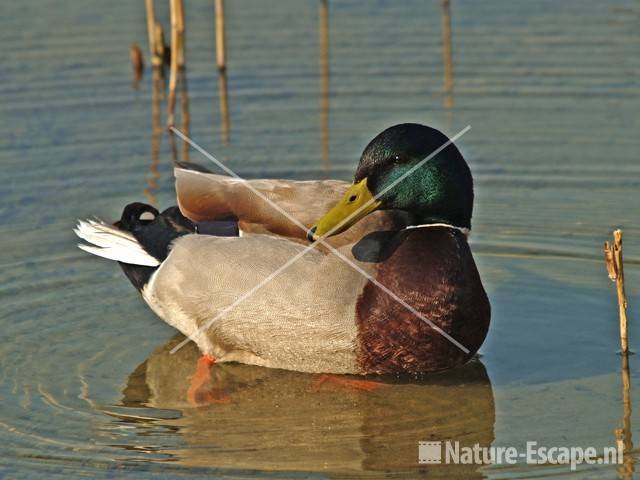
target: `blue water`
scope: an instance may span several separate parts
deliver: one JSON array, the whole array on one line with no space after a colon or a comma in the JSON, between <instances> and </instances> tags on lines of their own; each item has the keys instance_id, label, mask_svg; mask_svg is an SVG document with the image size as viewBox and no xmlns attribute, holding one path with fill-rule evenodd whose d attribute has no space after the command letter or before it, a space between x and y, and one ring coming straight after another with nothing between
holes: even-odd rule
<instances>
[{"instance_id":1,"label":"blue water","mask_svg":"<svg viewBox=\"0 0 640 480\"><path fill-rule=\"evenodd\" d=\"M623 227L631 345L638 350L640 290L639 165L640 93L640 3L632 1L495 2L452 1L454 91L444 95L440 2L329 2L329 102L323 101L319 32L320 2L235 0L226 2L229 125L224 126L216 67L213 2L186 2L187 71L191 137L244 177L351 178L361 150L375 134L394 123L414 121L431 125L452 136L468 125L472 128L457 143L472 167L477 191L471 244L493 307L492 325L479 362L460 373L392 387L384 393L313 391L311 376L241 366L220 368L219 379L235 403L194 410L184 400L197 353L191 349L169 359L166 353L174 332L150 312L116 267L75 249L74 220L94 215L110 221L131 201L174 202L171 146L165 132L166 100L158 100L160 122L153 133L152 76L148 67L137 89L133 88L128 46L138 42L148 60L143 2L5 1L0 18L0 129L0 279L0 473L10 478L71 477L293 477L396 476L520 478L569 474L565 466L418 466L417 441L451 439L520 448L529 439L548 445L614 446L614 429L624 427L615 290L604 269L601 248L614 227ZM629 478L629 468L582 466L573 474L584 478ZM157 14L169 35L168 2L157 2ZM638 359L631 357L631 398L636 397ZM637 435L640 418L632 414L630 432ZM626 467L635 461L637 450L630 450ZM154 139L160 142L158 156L152 155ZM190 160L208 162L192 150ZM177 142L178 159L184 158L183 145Z\"/></svg>"}]
</instances>

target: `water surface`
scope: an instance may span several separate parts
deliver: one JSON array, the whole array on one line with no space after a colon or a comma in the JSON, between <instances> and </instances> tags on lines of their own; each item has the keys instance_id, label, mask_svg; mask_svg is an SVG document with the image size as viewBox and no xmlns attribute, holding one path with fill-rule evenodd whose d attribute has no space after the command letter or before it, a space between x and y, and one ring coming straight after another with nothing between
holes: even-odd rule
<instances>
[{"instance_id":1,"label":"water surface","mask_svg":"<svg viewBox=\"0 0 640 480\"><path fill-rule=\"evenodd\" d=\"M637 348L640 271L639 186L640 3L632 1L452 2L454 91L444 94L440 2L337 2L329 4L329 79L323 79L318 2L227 1L228 124L221 113L220 80L215 70L213 2L187 2L187 72L191 137L245 177L350 178L362 148L377 133L393 123L415 121L432 125L452 136L469 124L473 128L457 142L473 169L477 192L471 244L493 307L492 327L479 359L458 371L414 381L399 381L377 392L353 392L317 386L313 376L239 365L215 366L214 377L233 403L193 409L184 397L197 355L192 347L168 357L175 333L150 312L114 264L93 258L76 249L72 228L76 218L116 219L129 201L152 201L163 207L173 203L172 149L164 130L166 102L153 92L150 70L134 90L128 56L129 43L139 42L146 56L146 26L141 2L5 1L0 19L3 52L0 64L0 167L4 184L0 190L0 472L12 478L69 477L277 477L314 478L360 476L503 478L569 475L565 466L418 466L417 441L453 439L468 444L523 447L530 439L544 445L611 446L622 426L637 437L639 420L635 412L624 424L615 296L602 262L601 245L616 225L624 229L631 346ZM580 478L628 478L637 454L633 448L624 467L580 467L573 475ZM631 357L631 399L636 398L638 359ZM168 29L166 4L157 13ZM178 158L185 158L181 143L176 144ZM207 162L192 151L190 160Z\"/></svg>"}]
</instances>

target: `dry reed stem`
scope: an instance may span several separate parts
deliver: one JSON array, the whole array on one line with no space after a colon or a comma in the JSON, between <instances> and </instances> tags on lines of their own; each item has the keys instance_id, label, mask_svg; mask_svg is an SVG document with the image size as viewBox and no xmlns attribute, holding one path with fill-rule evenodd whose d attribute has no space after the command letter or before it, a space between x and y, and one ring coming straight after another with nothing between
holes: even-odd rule
<instances>
[{"instance_id":1,"label":"dry reed stem","mask_svg":"<svg viewBox=\"0 0 640 480\"><path fill-rule=\"evenodd\" d=\"M156 30L158 25L155 16L155 11L154 0L145 0L146 15L150 58L152 67L158 67L162 65L163 61L162 51L165 46L162 44L158 44L158 38Z\"/></svg>"},{"instance_id":2,"label":"dry reed stem","mask_svg":"<svg viewBox=\"0 0 640 480\"><path fill-rule=\"evenodd\" d=\"M616 283L619 311L619 324L620 330L621 352L626 355L629 351L628 344L628 324L626 312L627 305L624 282L623 256L622 253L622 231L618 229L613 232L614 241L611 245L608 241L604 242L604 254L609 278Z\"/></svg>"},{"instance_id":3,"label":"dry reed stem","mask_svg":"<svg viewBox=\"0 0 640 480\"><path fill-rule=\"evenodd\" d=\"M215 0L215 24L216 46L216 60L218 69L222 72L226 70L226 52L225 35L224 12L224 0Z\"/></svg>"},{"instance_id":4,"label":"dry reed stem","mask_svg":"<svg viewBox=\"0 0 640 480\"><path fill-rule=\"evenodd\" d=\"M154 68L160 68L164 65L169 63L170 49L166 45L164 35L164 31L162 25L158 22L156 22L154 30L155 39L154 39L156 51L155 57L159 63L156 65L154 65Z\"/></svg>"}]
</instances>

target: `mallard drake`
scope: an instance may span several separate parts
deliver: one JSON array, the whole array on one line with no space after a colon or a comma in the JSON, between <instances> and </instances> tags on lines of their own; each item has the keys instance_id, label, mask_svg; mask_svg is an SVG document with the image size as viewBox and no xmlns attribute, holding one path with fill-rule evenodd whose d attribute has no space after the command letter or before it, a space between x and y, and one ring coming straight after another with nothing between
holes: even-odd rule
<instances>
[{"instance_id":1,"label":"mallard drake","mask_svg":"<svg viewBox=\"0 0 640 480\"><path fill-rule=\"evenodd\" d=\"M76 233L91 245L80 245L87 252L119 261L125 273L157 315L194 341L203 353L216 362L235 362L307 372L349 374L387 374L429 372L462 365L476 353L487 334L490 318L490 306L467 241L473 206L473 187L470 169L454 144L441 148L449 139L436 129L416 124L400 124L383 131L365 147L352 184L340 181L242 180L210 173L201 168L182 166L175 169L178 206L161 212L140 202L126 206L119 222L111 225L95 221L80 221ZM310 242L321 240L316 248L309 249ZM265 198L277 204L281 210L275 209Z\"/></svg>"}]
</instances>

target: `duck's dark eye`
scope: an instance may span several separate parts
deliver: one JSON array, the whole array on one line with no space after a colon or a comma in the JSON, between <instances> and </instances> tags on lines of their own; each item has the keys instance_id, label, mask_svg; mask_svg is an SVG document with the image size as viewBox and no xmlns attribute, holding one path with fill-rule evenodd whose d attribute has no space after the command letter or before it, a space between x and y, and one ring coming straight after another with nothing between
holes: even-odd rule
<instances>
[{"instance_id":1,"label":"duck's dark eye","mask_svg":"<svg viewBox=\"0 0 640 480\"><path fill-rule=\"evenodd\" d=\"M353 195L348 199L349 203L350 203L354 202L357 198L357 195Z\"/></svg>"},{"instance_id":2,"label":"duck's dark eye","mask_svg":"<svg viewBox=\"0 0 640 480\"><path fill-rule=\"evenodd\" d=\"M393 162L396 164L400 163L401 159L401 157L397 155L393 157Z\"/></svg>"}]
</instances>

